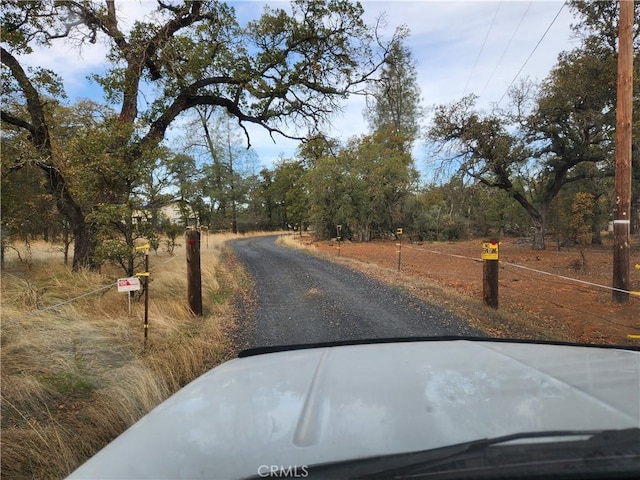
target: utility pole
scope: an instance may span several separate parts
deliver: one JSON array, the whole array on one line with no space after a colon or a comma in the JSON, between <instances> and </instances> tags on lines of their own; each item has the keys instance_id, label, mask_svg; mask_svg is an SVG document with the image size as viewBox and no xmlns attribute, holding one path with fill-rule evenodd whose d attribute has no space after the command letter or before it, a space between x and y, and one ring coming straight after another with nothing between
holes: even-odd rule
<instances>
[{"instance_id":1,"label":"utility pole","mask_svg":"<svg viewBox=\"0 0 640 480\"><path fill-rule=\"evenodd\" d=\"M630 278L630 234L631 212L631 175L632 141L632 122L633 42L634 0L620 0L619 7L618 73L615 160L616 158L613 229L614 241L613 264L613 285L612 300L619 303L629 302Z\"/></svg>"}]
</instances>

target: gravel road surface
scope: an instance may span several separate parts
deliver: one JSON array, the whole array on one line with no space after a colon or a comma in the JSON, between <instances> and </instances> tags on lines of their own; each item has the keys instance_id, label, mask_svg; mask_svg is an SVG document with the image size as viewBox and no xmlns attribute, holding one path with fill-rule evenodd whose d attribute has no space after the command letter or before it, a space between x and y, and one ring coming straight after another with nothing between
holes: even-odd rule
<instances>
[{"instance_id":1,"label":"gravel road surface","mask_svg":"<svg viewBox=\"0 0 640 480\"><path fill-rule=\"evenodd\" d=\"M436 306L427 303L397 288L390 287L348 268L296 250L275 244L276 235L235 240L230 245L254 281L251 308L243 308L246 318L242 320L243 327L249 326L250 330L245 336L245 342L251 347L375 338L450 335L485 335L481 332L468 326L466 322Z\"/></svg>"}]
</instances>

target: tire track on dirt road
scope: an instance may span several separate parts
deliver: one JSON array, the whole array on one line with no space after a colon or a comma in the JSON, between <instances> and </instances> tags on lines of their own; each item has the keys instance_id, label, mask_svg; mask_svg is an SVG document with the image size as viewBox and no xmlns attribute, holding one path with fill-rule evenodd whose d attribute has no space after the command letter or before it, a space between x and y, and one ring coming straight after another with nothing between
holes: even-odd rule
<instances>
[{"instance_id":1,"label":"tire track on dirt road","mask_svg":"<svg viewBox=\"0 0 640 480\"><path fill-rule=\"evenodd\" d=\"M243 336L250 347L394 337L457 335L486 336L483 332L471 327L462 319L436 306L427 303L399 289L390 287L351 269L293 249L275 245L276 235L235 240L229 243L239 261L243 263L254 284L253 299L255 303L251 309L245 309L249 318L242 319L243 328L251 327Z\"/></svg>"}]
</instances>

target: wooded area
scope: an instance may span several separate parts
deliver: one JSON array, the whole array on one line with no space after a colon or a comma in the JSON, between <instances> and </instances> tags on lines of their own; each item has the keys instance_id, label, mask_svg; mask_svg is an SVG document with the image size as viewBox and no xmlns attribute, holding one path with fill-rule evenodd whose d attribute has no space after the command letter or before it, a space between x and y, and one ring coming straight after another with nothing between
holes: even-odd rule
<instances>
[{"instance_id":1,"label":"wooded area","mask_svg":"<svg viewBox=\"0 0 640 480\"><path fill-rule=\"evenodd\" d=\"M293 0L291 11L267 7L259 19L240 26L232 8L221 2L159 2L155 21L136 22L131 30L123 31L116 14L116 2L7 0L2 10L2 252L12 242L40 238L62 241L67 251L73 246L73 269L94 268L111 261L131 276L139 259L132 248L137 238L144 237L159 249L162 236L173 242L186 226L199 225L216 232L311 227L323 239L337 236L336 225L342 225L341 237L359 241L392 236L399 226L412 241L453 240L473 236L530 236L533 249L544 249L550 240L559 245L598 242L612 218L615 129L618 2L570 2L580 46L563 53L546 79L538 84L524 78L508 91L508 101L488 112L477 109L473 93L449 105L435 106L433 115L428 117L416 78L415 60L405 41L410 32L400 25L391 39L382 40L376 27L364 24L362 6L343 0L315 1ZM105 93L101 98L68 103L57 72L25 68L20 59L55 42L70 42L87 55L97 41L109 43L109 69L92 77ZM370 132L342 144L322 133L344 98L351 94L367 95L366 119ZM270 167L260 167L245 125L259 124L273 135L301 140L296 158L280 158ZM639 231L640 173L636 133L634 137L631 233ZM430 153L427 163L437 181L425 184L416 167L415 152L423 145ZM164 139L178 117L188 120L177 144ZM635 74L633 131L638 133L638 78ZM634 54L637 61L640 8L635 5Z\"/></svg>"}]
</instances>

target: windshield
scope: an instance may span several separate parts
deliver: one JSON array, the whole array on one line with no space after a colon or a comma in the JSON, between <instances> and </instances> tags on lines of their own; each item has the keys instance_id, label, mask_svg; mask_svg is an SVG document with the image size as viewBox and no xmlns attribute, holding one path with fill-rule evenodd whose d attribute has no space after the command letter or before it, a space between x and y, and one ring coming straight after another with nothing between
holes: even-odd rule
<instances>
[{"instance_id":1,"label":"windshield","mask_svg":"<svg viewBox=\"0 0 640 480\"><path fill-rule=\"evenodd\" d=\"M2 472L12 478L65 478L118 438L94 472L117 477L207 476L215 463L226 478L307 474L286 469L435 450L483 439L553 431L623 432L640 426L640 239L639 81L637 73L639 5L631 1L578 2L276 0L272 1L99 0L67 2L6 0L1 8L1 318ZM137 440L155 452L146 465L122 460L144 453ZM549 451L565 440L550 439Z\"/></svg>"}]
</instances>

